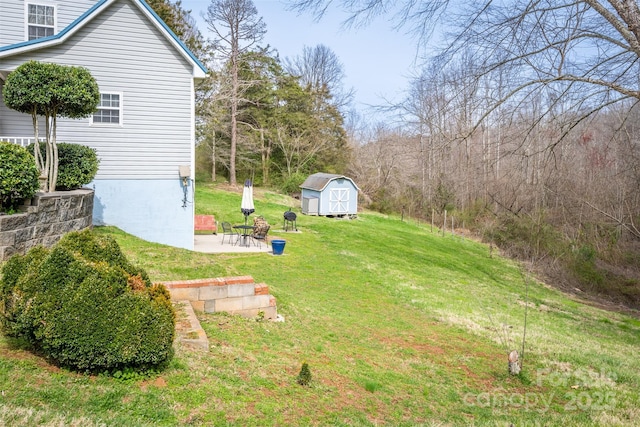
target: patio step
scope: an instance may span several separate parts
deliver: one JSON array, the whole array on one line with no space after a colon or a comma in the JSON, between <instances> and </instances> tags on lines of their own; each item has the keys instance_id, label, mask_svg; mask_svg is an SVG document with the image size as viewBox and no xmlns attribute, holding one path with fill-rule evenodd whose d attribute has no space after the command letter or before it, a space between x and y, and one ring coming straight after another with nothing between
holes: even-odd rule
<instances>
[{"instance_id":1,"label":"patio step","mask_svg":"<svg viewBox=\"0 0 640 427\"><path fill-rule=\"evenodd\" d=\"M205 332L202 328L190 302L186 300L174 301L177 314L176 327L176 340L184 344L201 350L208 351L209 349L209 342Z\"/></svg>"},{"instance_id":2,"label":"patio step","mask_svg":"<svg viewBox=\"0 0 640 427\"><path fill-rule=\"evenodd\" d=\"M277 308L275 298L268 293L268 286L263 283L256 284L252 276L237 276L222 278L212 278L166 282L163 283L170 292L172 300L186 300L190 302L194 310L208 313L223 312L241 315L249 318L262 317L269 320L277 320Z\"/></svg>"}]
</instances>

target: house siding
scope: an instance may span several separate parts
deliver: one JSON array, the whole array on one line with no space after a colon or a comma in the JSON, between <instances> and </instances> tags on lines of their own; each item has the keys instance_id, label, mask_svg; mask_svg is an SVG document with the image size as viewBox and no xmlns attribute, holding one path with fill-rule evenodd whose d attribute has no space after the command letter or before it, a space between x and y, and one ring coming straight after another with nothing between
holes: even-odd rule
<instances>
[{"instance_id":1,"label":"house siding","mask_svg":"<svg viewBox=\"0 0 640 427\"><path fill-rule=\"evenodd\" d=\"M40 47L36 45L23 53L0 57L0 74L4 75L30 60L87 67L97 81L101 92L121 93L123 105L122 126L92 125L90 119L71 120L59 118L57 136L59 142L79 143L95 148L100 159L100 167L95 180L88 185L95 190L94 225L114 225L125 231L147 240L193 250L193 180L188 181L187 202L178 173L179 165L190 165L193 173L194 155L194 65L190 58L159 30L134 0L116 0L98 14L85 22L65 38L63 43ZM11 26L18 40L0 39L0 46L24 41L24 0L0 0L0 31L7 35ZM0 99L0 137L31 137L33 133L31 117L8 109ZM86 12L96 1L58 1L58 32ZM41 136L45 125L41 123Z\"/></svg>"},{"instance_id":2,"label":"house siding","mask_svg":"<svg viewBox=\"0 0 640 427\"><path fill-rule=\"evenodd\" d=\"M90 119L71 120L63 119L58 121L57 141L85 144L96 149L101 162L96 179L177 179L179 165L192 164L192 99L193 83L191 66L130 1L120 1L113 4L101 14L82 28L63 44L42 49L0 60L0 70L12 70L29 59L86 67L96 79L101 91L122 93L123 103L122 126L90 125ZM30 118L24 114L22 120L15 120L16 115L0 105L0 136L28 136L33 133Z\"/></svg>"},{"instance_id":3,"label":"house siding","mask_svg":"<svg viewBox=\"0 0 640 427\"><path fill-rule=\"evenodd\" d=\"M184 193L179 180L174 180L96 180L89 186L95 190L93 217L94 225L115 225L124 231L146 240L171 245L177 247L193 250L194 245L193 194L193 181L187 189L187 207L183 207Z\"/></svg>"},{"instance_id":4,"label":"house siding","mask_svg":"<svg viewBox=\"0 0 640 427\"><path fill-rule=\"evenodd\" d=\"M44 0L40 1L36 0L0 0L0 46L5 46L26 41L25 32L25 3L33 3L51 5L56 5L57 23L56 32L60 31L70 24L96 3L96 0L68 0L58 1Z\"/></svg>"},{"instance_id":5,"label":"house siding","mask_svg":"<svg viewBox=\"0 0 640 427\"><path fill-rule=\"evenodd\" d=\"M0 0L0 46L21 42L25 41L24 18L24 0L20 1L10 0ZM15 25L16 22L24 23L21 25Z\"/></svg>"},{"instance_id":6,"label":"house siding","mask_svg":"<svg viewBox=\"0 0 640 427\"><path fill-rule=\"evenodd\" d=\"M61 31L69 25L94 5L98 0L59 0L53 2L57 7L57 32ZM37 3L39 0L28 0L29 3ZM46 5L46 0L42 3ZM20 2L24 4L24 0Z\"/></svg>"}]
</instances>

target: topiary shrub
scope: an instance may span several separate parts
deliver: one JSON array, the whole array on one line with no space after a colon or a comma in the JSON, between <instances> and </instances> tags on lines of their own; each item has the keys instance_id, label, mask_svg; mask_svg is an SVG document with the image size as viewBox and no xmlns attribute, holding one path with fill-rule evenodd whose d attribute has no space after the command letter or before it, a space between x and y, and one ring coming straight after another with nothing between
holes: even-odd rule
<instances>
[{"instance_id":1,"label":"topiary shrub","mask_svg":"<svg viewBox=\"0 0 640 427\"><path fill-rule=\"evenodd\" d=\"M95 79L87 68L75 66L70 66L32 60L22 64L7 75L3 89L3 97L4 103L8 108L31 115L34 122L34 139L38 139L37 116L43 117L45 122L53 123L46 134L46 144L50 150L56 150L57 142L55 125L57 118L79 119L88 117L95 112L100 100L100 93L98 85ZM48 193L54 191L57 187L58 158L56 157L45 163L41 162L39 155L36 166L47 180L46 185Z\"/></svg>"},{"instance_id":2,"label":"topiary shrub","mask_svg":"<svg viewBox=\"0 0 640 427\"><path fill-rule=\"evenodd\" d=\"M84 145L61 142L57 144L58 148L58 174L56 190L72 190L77 189L91 182L94 178L98 170L99 164L99 160L95 149L89 147ZM39 144L42 156L46 161L46 144ZM33 151L33 143L27 148Z\"/></svg>"},{"instance_id":3,"label":"topiary shrub","mask_svg":"<svg viewBox=\"0 0 640 427\"><path fill-rule=\"evenodd\" d=\"M7 142L0 142L0 212L12 211L25 199L31 198L38 189L39 185L38 180L38 173L33 156L24 148L18 145Z\"/></svg>"},{"instance_id":4,"label":"topiary shrub","mask_svg":"<svg viewBox=\"0 0 640 427\"><path fill-rule=\"evenodd\" d=\"M82 371L97 372L113 371L131 368L142 370L160 367L170 360L173 354L172 344L175 332L175 316L168 291L161 285L153 285L144 271L131 265L125 258L116 242L110 237L97 235L91 230L66 234L50 251L41 247L30 250L25 256L13 256L3 267L0 283L2 316L2 327L7 334L26 338L39 351L58 364Z\"/></svg>"},{"instance_id":5,"label":"topiary shrub","mask_svg":"<svg viewBox=\"0 0 640 427\"><path fill-rule=\"evenodd\" d=\"M79 188L91 182L94 178L98 170L99 160L95 149L80 144L58 143L59 157L59 164L58 177L56 189L63 190L71 190Z\"/></svg>"}]
</instances>

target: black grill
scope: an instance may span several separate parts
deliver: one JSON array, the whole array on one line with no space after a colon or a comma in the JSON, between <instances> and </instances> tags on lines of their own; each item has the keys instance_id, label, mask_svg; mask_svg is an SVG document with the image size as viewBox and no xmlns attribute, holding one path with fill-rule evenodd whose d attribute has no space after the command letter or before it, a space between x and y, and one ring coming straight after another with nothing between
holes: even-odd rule
<instances>
[{"instance_id":1,"label":"black grill","mask_svg":"<svg viewBox=\"0 0 640 427\"><path fill-rule=\"evenodd\" d=\"M284 222L283 227L286 232L290 226L293 230L297 231L297 227L296 222L297 215L293 212L289 210L290 211L286 211L283 215L284 218Z\"/></svg>"}]
</instances>

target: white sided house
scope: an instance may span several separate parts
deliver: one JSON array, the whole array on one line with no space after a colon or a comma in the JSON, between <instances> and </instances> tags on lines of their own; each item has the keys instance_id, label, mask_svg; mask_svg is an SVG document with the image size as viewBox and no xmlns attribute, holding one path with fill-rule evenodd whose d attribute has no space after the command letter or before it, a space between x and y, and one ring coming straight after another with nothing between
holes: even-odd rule
<instances>
[{"instance_id":1,"label":"white sided house","mask_svg":"<svg viewBox=\"0 0 640 427\"><path fill-rule=\"evenodd\" d=\"M147 240L193 250L194 209L193 198L195 143L195 80L205 77L207 70L143 0L0 0L0 92L8 73L29 60L86 67L99 84L101 99L97 112L91 118L78 120L58 119L57 141L83 144L96 149L100 162L98 174L90 186L95 189L93 220L95 225L112 225ZM34 140L31 117L6 108L0 96L0 140L7 140L25 145ZM40 134L45 135L43 125Z\"/></svg>"},{"instance_id":2,"label":"white sided house","mask_svg":"<svg viewBox=\"0 0 640 427\"><path fill-rule=\"evenodd\" d=\"M309 176L300 187L301 189L301 209L303 214L311 215L330 216L338 216L353 215L357 214L358 205L357 205L359 189L352 179L342 175L323 173L316 173Z\"/></svg>"}]
</instances>

